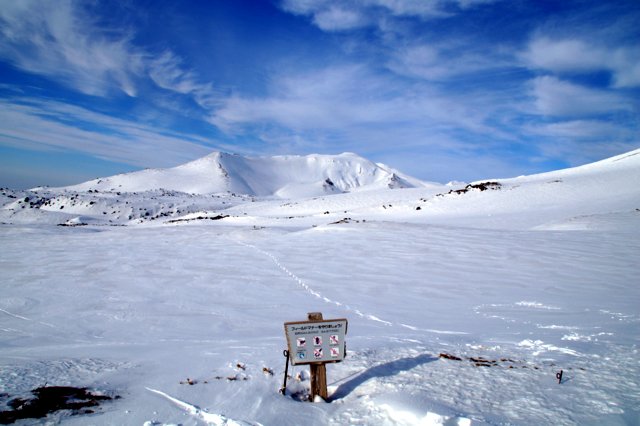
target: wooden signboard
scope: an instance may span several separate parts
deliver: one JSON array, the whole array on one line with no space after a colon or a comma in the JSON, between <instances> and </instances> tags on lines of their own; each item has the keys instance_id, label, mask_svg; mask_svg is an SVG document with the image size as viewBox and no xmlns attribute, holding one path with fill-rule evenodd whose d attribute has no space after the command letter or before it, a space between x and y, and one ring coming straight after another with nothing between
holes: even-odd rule
<instances>
[{"instance_id":1,"label":"wooden signboard","mask_svg":"<svg viewBox=\"0 0 640 426\"><path fill-rule=\"evenodd\" d=\"M330 319L324 320L321 313L309 313L307 321L286 322L284 325L288 348L289 359L292 365L300 365L309 364L311 376L311 391L312 401L317 395L327 400L326 377L326 364L342 361L346 355L346 346L345 337L347 333L348 323L347 319Z\"/></svg>"},{"instance_id":2,"label":"wooden signboard","mask_svg":"<svg viewBox=\"0 0 640 426\"><path fill-rule=\"evenodd\" d=\"M324 363L339 362L343 360L345 356L345 337L347 330L347 319L332 319L330 320L317 320L290 322L285 323L285 330L291 363L294 365L318 363Z\"/></svg>"}]
</instances>

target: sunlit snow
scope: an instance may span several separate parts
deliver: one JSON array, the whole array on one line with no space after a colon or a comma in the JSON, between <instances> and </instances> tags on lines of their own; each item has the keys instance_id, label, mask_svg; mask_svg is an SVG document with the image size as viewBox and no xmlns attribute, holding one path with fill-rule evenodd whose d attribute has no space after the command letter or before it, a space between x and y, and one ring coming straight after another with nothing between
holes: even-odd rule
<instances>
[{"instance_id":1,"label":"sunlit snow","mask_svg":"<svg viewBox=\"0 0 640 426\"><path fill-rule=\"evenodd\" d=\"M277 157L256 159L216 154L174 169L146 171L96 180L68 188L38 188L28 191L0 190L0 284L0 409L6 410L8 401L44 384L82 386L122 396L88 415L52 414L48 418L67 424L207 424L320 425L638 424L640 420L640 291L637 285L640 257L640 150L594 164L540 175L449 185L423 183L349 153L338 156ZM330 402L302 402L309 386L307 370L291 366L287 395L278 394L285 368L283 322L306 319L307 312L322 312L325 318L349 318L346 360L327 367ZM555 376L563 369L562 384Z\"/></svg>"}]
</instances>

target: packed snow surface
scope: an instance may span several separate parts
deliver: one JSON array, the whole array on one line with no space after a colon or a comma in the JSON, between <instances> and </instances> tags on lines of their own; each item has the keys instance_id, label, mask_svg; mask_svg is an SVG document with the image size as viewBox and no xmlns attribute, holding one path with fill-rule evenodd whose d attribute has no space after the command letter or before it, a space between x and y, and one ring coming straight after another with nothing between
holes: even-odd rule
<instances>
[{"instance_id":1,"label":"packed snow surface","mask_svg":"<svg viewBox=\"0 0 640 426\"><path fill-rule=\"evenodd\" d=\"M60 411L43 420L65 424L212 425L325 425L640 424L640 288L640 154L639 150L586 166L532 176L445 185L423 183L353 155L247 158L218 153L173 169L145 171L100 179L71 187L0 191L0 410L8 410L9 401L45 384L85 387L121 397L84 416ZM325 318L348 318L347 359L327 366L330 401L313 403L305 401L309 387L309 368L290 366L287 393L279 394L284 374L284 322L306 319L307 312L322 312Z\"/></svg>"}]
</instances>

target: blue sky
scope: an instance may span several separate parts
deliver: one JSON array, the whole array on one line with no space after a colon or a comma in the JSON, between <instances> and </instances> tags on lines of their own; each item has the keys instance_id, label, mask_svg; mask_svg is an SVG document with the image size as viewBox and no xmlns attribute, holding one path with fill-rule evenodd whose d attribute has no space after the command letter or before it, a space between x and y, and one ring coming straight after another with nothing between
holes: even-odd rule
<instances>
[{"instance_id":1,"label":"blue sky","mask_svg":"<svg viewBox=\"0 0 640 426\"><path fill-rule=\"evenodd\" d=\"M132 0L92 1L0 0L0 186L23 188L39 185L63 185L148 167L171 167L219 150L246 155L269 155L353 152L422 179L441 182L517 176L588 163L640 147L640 5L639 1L397 0L228 0L196 1Z\"/></svg>"}]
</instances>

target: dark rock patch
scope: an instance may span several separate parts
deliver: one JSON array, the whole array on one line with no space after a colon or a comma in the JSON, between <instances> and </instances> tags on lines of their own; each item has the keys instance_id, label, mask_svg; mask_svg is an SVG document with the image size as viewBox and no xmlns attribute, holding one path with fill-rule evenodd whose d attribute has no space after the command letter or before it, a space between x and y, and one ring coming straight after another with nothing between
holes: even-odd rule
<instances>
[{"instance_id":1,"label":"dark rock patch","mask_svg":"<svg viewBox=\"0 0 640 426\"><path fill-rule=\"evenodd\" d=\"M183 219L176 219L167 221L166 223L172 223L187 222L199 220L220 220L230 216L228 215L224 215L218 214L220 215L212 216L199 216L195 218Z\"/></svg>"},{"instance_id":2,"label":"dark rock patch","mask_svg":"<svg viewBox=\"0 0 640 426\"><path fill-rule=\"evenodd\" d=\"M10 424L23 419L38 419L46 417L48 414L63 410L71 410L73 415L90 414L94 413L102 402L121 398L118 396L113 397L97 393L93 393L84 388L80 388L64 386L52 386L48 387L42 387L31 390L34 397L29 399L17 398L11 400L6 404L13 409L0 412L0 424Z\"/></svg>"},{"instance_id":3,"label":"dark rock patch","mask_svg":"<svg viewBox=\"0 0 640 426\"><path fill-rule=\"evenodd\" d=\"M489 182L483 182L475 184L469 184L465 186L465 188L455 190L451 190L445 194L438 194L435 196L443 196L451 194L463 194L468 192L472 190L482 191L491 190L496 190L500 189L502 185L498 182L487 181Z\"/></svg>"}]
</instances>

